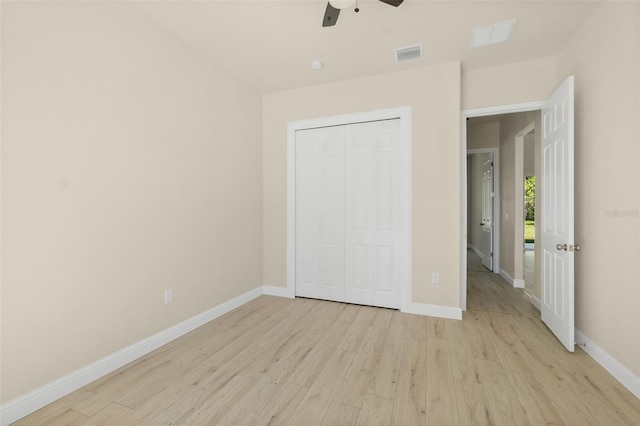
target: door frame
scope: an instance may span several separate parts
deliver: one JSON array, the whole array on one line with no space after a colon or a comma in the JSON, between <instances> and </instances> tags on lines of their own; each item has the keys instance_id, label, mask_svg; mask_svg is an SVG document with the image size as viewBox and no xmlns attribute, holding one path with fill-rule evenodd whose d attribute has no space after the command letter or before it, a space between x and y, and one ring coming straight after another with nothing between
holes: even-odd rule
<instances>
[{"instance_id":1,"label":"door frame","mask_svg":"<svg viewBox=\"0 0 640 426\"><path fill-rule=\"evenodd\" d=\"M493 155L493 187L494 197L492 197L492 211L493 215L492 224L492 241L493 253L492 272L499 273L500 269L499 261L500 247L500 220L496 220L500 218L500 186L499 147L494 147L492 148L485 148L469 149L466 151L467 155L490 153ZM465 259L465 269L466 267L466 257Z\"/></svg>"},{"instance_id":2,"label":"door frame","mask_svg":"<svg viewBox=\"0 0 640 426\"><path fill-rule=\"evenodd\" d=\"M411 236L412 224L411 170L412 160L411 148L412 144L412 110L410 106L385 109L359 112L347 114L315 118L289 122L287 126L287 223L287 248L286 252L287 272L287 278L286 297L295 297L295 267L296 237L295 214L296 198L295 200L296 165L295 144L297 131L324 127L337 126L394 119L399 119L401 131L400 138L400 198L400 309L403 311L409 308L412 303L412 240Z\"/></svg>"},{"instance_id":3,"label":"door frame","mask_svg":"<svg viewBox=\"0 0 640 426\"><path fill-rule=\"evenodd\" d=\"M525 112L537 110L541 110L544 104L544 100L495 106L466 109L461 111L461 129L460 170L461 174L460 183L461 183L460 198L461 211L460 218L460 284L460 306L463 311L467 311L467 273L466 269L467 261L467 256L466 252L467 248L467 171L466 163L467 149L467 118L479 117L512 113Z\"/></svg>"}]
</instances>

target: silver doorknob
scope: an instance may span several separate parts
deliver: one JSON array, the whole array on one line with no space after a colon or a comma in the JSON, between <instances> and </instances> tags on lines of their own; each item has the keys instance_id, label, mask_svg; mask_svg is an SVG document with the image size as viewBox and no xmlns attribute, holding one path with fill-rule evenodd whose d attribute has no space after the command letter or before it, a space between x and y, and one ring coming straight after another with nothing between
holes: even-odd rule
<instances>
[{"instance_id":1,"label":"silver doorknob","mask_svg":"<svg viewBox=\"0 0 640 426\"><path fill-rule=\"evenodd\" d=\"M562 251L562 250L566 251L567 249L567 244L557 244L556 247L556 249Z\"/></svg>"},{"instance_id":2,"label":"silver doorknob","mask_svg":"<svg viewBox=\"0 0 640 426\"><path fill-rule=\"evenodd\" d=\"M575 244L574 249L577 252L581 251L581 248L579 244Z\"/></svg>"}]
</instances>

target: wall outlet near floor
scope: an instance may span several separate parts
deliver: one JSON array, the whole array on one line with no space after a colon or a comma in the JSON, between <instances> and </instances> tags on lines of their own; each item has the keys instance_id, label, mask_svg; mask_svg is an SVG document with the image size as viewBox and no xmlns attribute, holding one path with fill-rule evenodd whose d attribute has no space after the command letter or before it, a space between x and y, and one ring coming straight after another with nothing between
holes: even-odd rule
<instances>
[{"instance_id":1,"label":"wall outlet near floor","mask_svg":"<svg viewBox=\"0 0 640 426\"><path fill-rule=\"evenodd\" d=\"M165 304L172 302L173 298L173 290L171 289L166 289L164 295L164 300Z\"/></svg>"},{"instance_id":2,"label":"wall outlet near floor","mask_svg":"<svg viewBox=\"0 0 640 426\"><path fill-rule=\"evenodd\" d=\"M432 283L437 284L439 283L439 274L437 273L432 273Z\"/></svg>"}]
</instances>

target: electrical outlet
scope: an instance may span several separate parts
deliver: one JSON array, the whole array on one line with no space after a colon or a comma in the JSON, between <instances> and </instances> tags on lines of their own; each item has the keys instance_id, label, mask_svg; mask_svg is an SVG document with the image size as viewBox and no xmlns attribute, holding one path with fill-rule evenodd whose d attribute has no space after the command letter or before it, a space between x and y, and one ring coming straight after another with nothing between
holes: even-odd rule
<instances>
[{"instance_id":1,"label":"electrical outlet","mask_svg":"<svg viewBox=\"0 0 640 426\"><path fill-rule=\"evenodd\" d=\"M164 298L165 304L172 302L173 298L173 291L172 289L169 289L165 290Z\"/></svg>"},{"instance_id":2,"label":"electrical outlet","mask_svg":"<svg viewBox=\"0 0 640 426\"><path fill-rule=\"evenodd\" d=\"M432 276L432 283L437 284L439 283L439 274L437 273L433 273Z\"/></svg>"}]
</instances>

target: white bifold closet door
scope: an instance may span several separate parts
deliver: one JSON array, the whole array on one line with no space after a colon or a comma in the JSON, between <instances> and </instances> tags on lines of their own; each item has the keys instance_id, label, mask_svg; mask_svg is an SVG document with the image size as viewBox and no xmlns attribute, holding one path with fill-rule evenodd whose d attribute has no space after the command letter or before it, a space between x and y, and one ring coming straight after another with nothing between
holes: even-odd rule
<instances>
[{"instance_id":1,"label":"white bifold closet door","mask_svg":"<svg viewBox=\"0 0 640 426\"><path fill-rule=\"evenodd\" d=\"M296 295L344 302L344 251L345 170L344 151L344 127L327 127L296 132L296 259L295 263L296 275Z\"/></svg>"},{"instance_id":2,"label":"white bifold closet door","mask_svg":"<svg viewBox=\"0 0 640 426\"><path fill-rule=\"evenodd\" d=\"M295 275L296 295L300 296L393 308L400 306L400 141L400 119L387 120L296 131L296 248Z\"/></svg>"}]
</instances>

